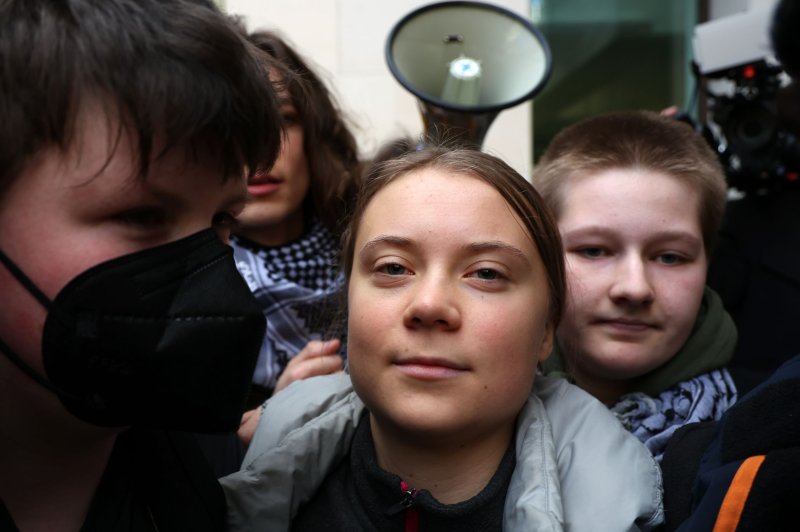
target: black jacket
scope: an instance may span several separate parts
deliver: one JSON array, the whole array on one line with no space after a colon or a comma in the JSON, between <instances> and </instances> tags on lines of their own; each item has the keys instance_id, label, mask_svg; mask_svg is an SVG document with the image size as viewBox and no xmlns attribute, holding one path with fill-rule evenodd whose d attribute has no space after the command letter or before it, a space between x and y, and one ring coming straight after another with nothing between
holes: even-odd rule
<instances>
[{"instance_id":1,"label":"black jacket","mask_svg":"<svg viewBox=\"0 0 800 532\"><path fill-rule=\"evenodd\" d=\"M218 532L226 529L225 499L221 489L192 435L158 430L130 429L118 437L107 467L96 492L81 532ZM18 530L0 500L0 531L5 532Z\"/></svg>"},{"instance_id":2,"label":"black jacket","mask_svg":"<svg viewBox=\"0 0 800 532\"><path fill-rule=\"evenodd\" d=\"M746 395L717 422L687 425L675 433L668 444L662 463L666 530L679 530L683 532L712 530L717 522L727 521L729 526L723 530L750 531L783 530L796 529L796 509L800 495L800 407L800 355L783 365L766 381Z\"/></svg>"}]
</instances>

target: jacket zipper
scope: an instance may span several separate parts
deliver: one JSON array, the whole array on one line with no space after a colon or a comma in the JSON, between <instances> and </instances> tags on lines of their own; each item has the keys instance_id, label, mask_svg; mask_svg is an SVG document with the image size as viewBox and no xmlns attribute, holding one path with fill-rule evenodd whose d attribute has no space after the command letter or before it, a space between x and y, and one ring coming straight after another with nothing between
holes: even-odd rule
<instances>
[{"instance_id":1,"label":"jacket zipper","mask_svg":"<svg viewBox=\"0 0 800 532\"><path fill-rule=\"evenodd\" d=\"M400 489L403 497L400 501L389 508L386 512L387 515L394 515L405 510L405 532L418 532L419 528L419 513L416 507L414 507L415 502L414 499L417 495L418 491L409 487L405 481L400 480Z\"/></svg>"}]
</instances>

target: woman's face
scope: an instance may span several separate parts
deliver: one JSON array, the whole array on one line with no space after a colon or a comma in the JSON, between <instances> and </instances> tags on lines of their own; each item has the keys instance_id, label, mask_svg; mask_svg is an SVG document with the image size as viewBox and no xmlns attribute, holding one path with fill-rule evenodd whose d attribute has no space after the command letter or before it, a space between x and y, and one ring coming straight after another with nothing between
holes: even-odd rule
<instances>
[{"instance_id":1,"label":"woman's face","mask_svg":"<svg viewBox=\"0 0 800 532\"><path fill-rule=\"evenodd\" d=\"M565 249L568 285L567 309L558 331L559 343L574 356L576 379L589 390L595 387L618 386L620 382L641 376L660 366L674 356L688 338L697 315L705 284L707 263L699 218L699 194L687 184L665 174L637 169L616 169L589 176L577 176L564 183L562 209L558 222Z\"/></svg>"},{"instance_id":2,"label":"woman's face","mask_svg":"<svg viewBox=\"0 0 800 532\"><path fill-rule=\"evenodd\" d=\"M249 200L238 221L241 226L236 232L252 240L267 245L280 245L300 237L304 232L303 204L310 185L309 169L304 150L304 134L303 127L295 107L285 94L281 108L284 127L284 135L280 154L274 166L268 171L260 172L249 180L248 185Z\"/></svg>"},{"instance_id":3,"label":"woman's face","mask_svg":"<svg viewBox=\"0 0 800 532\"><path fill-rule=\"evenodd\" d=\"M551 352L553 332L549 321L549 297L547 277L539 252L519 218L494 188L478 178L425 168L394 180L377 193L368 204L357 230L349 289L349 364L354 387L372 415L373 429L395 438L412 438L416 442L462 443L491 434L509 435L516 417L531 391L537 364Z\"/></svg>"}]
</instances>

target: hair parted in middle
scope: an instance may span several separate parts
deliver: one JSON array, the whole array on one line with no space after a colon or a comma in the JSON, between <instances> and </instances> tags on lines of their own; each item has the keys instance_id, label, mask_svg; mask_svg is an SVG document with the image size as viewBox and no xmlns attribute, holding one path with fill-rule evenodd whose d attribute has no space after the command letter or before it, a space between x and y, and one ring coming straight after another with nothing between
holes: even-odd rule
<instances>
[{"instance_id":1,"label":"hair parted in middle","mask_svg":"<svg viewBox=\"0 0 800 532\"><path fill-rule=\"evenodd\" d=\"M262 30L249 34L249 41L279 63L288 74L272 81L280 94L283 90L297 111L304 134L304 152L309 168L310 185L304 208L311 209L334 234L340 234L343 221L356 193L361 175L361 164L359 160L357 143L332 95L321 78L312 70L304 59L282 38L275 32Z\"/></svg>"},{"instance_id":2,"label":"hair parted in middle","mask_svg":"<svg viewBox=\"0 0 800 532\"><path fill-rule=\"evenodd\" d=\"M506 163L495 156L469 148L452 148L441 146L428 146L418 151L412 151L375 165L365 179L357 198L346 228L342 236L342 266L348 281L354 264L355 243L360 222L367 207L374 196L388 184L408 174L428 169L459 175L471 176L485 182L497 190L520 220L536 247L544 265L548 282L551 321L556 327L561 317L565 296L565 273L564 258L560 236L555 220L542 198L530 183Z\"/></svg>"},{"instance_id":3,"label":"hair parted in middle","mask_svg":"<svg viewBox=\"0 0 800 532\"><path fill-rule=\"evenodd\" d=\"M727 198L727 183L720 163L714 152L703 138L684 122L649 111L624 111L604 114L584 120L564 129L553 138L534 169L533 183L558 219L563 205L563 185L569 180L614 169L638 169L661 173L686 183L698 192L700 199L699 216L706 254L710 258L723 217Z\"/></svg>"}]
</instances>

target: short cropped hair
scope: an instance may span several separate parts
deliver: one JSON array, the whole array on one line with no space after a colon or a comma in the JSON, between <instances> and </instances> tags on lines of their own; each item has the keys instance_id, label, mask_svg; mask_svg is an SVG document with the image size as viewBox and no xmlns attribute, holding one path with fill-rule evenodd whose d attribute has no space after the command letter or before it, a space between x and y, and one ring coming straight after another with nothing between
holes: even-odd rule
<instances>
[{"instance_id":1,"label":"short cropped hair","mask_svg":"<svg viewBox=\"0 0 800 532\"><path fill-rule=\"evenodd\" d=\"M721 225L726 203L727 186L724 172L716 155L703 138L683 122L648 111L627 111L610 113L587 119L566 128L557 134L548 146L534 170L533 182L558 219L563 207L563 184L569 179L614 169L641 169L665 174L690 185L699 195L699 217L706 255L710 257Z\"/></svg>"},{"instance_id":2,"label":"short cropped hair","mask_svg":"<svg viewBox=\"0 0 800 532\"><path fill-rule=\"evenodd\" d=\"M502 160L486 153L467 148L450 148L439 146L429 146L417 151L411 151L377 164L366 179L360 191L346 229L342 236L342 260L344 272L349 283L354 261L355 241L360 223L367 206L375 195L388 184L405 175L427 169L443 171L448 173L475 177L494 187L520 219L536 247L544 265L548 281L550 309L549 317L554 327L558 325L563 309L565 294L565 271L563 251L559 232L554 218L541 197L529 182Z\"/></svg>"},{"instance_id":3,"label":"short cropped hair","mask_svg":"<svg viewBox=\"0 0 800 532\"><path fill-rule=\"evenodd\" d=\"M151 160L179 144L196 149L213 149L226 175L242 175L245 170L272 164L280 148L280 123L277 100L257 51L230 19L206 0L9 0L0 3L0 196L38 152L54 145L65 151L74 139L76 119L86 101L97 98L109 114L120 119L120 128L131 127L138 152L133 173L145 177Z\"/></svg>"},{"instance_id":4,"label":"short cropped hair","mask_svg":"<svg viewBox=\"0 0 800 532\"><path fill-rule=\"evenodd\" d=\"M297 111L304 134L304 154L308 163L310 184L305 208L316 216L335 234L340 234L347 210L351 207L356 193L361 172L357 143L332 95L323 81L288 43L276 33L264 30L252 33L248 36L251 42L278 62L290 75L280 80L279 87L287 92L289 99Z\"/></svg>"}]
</instances>

